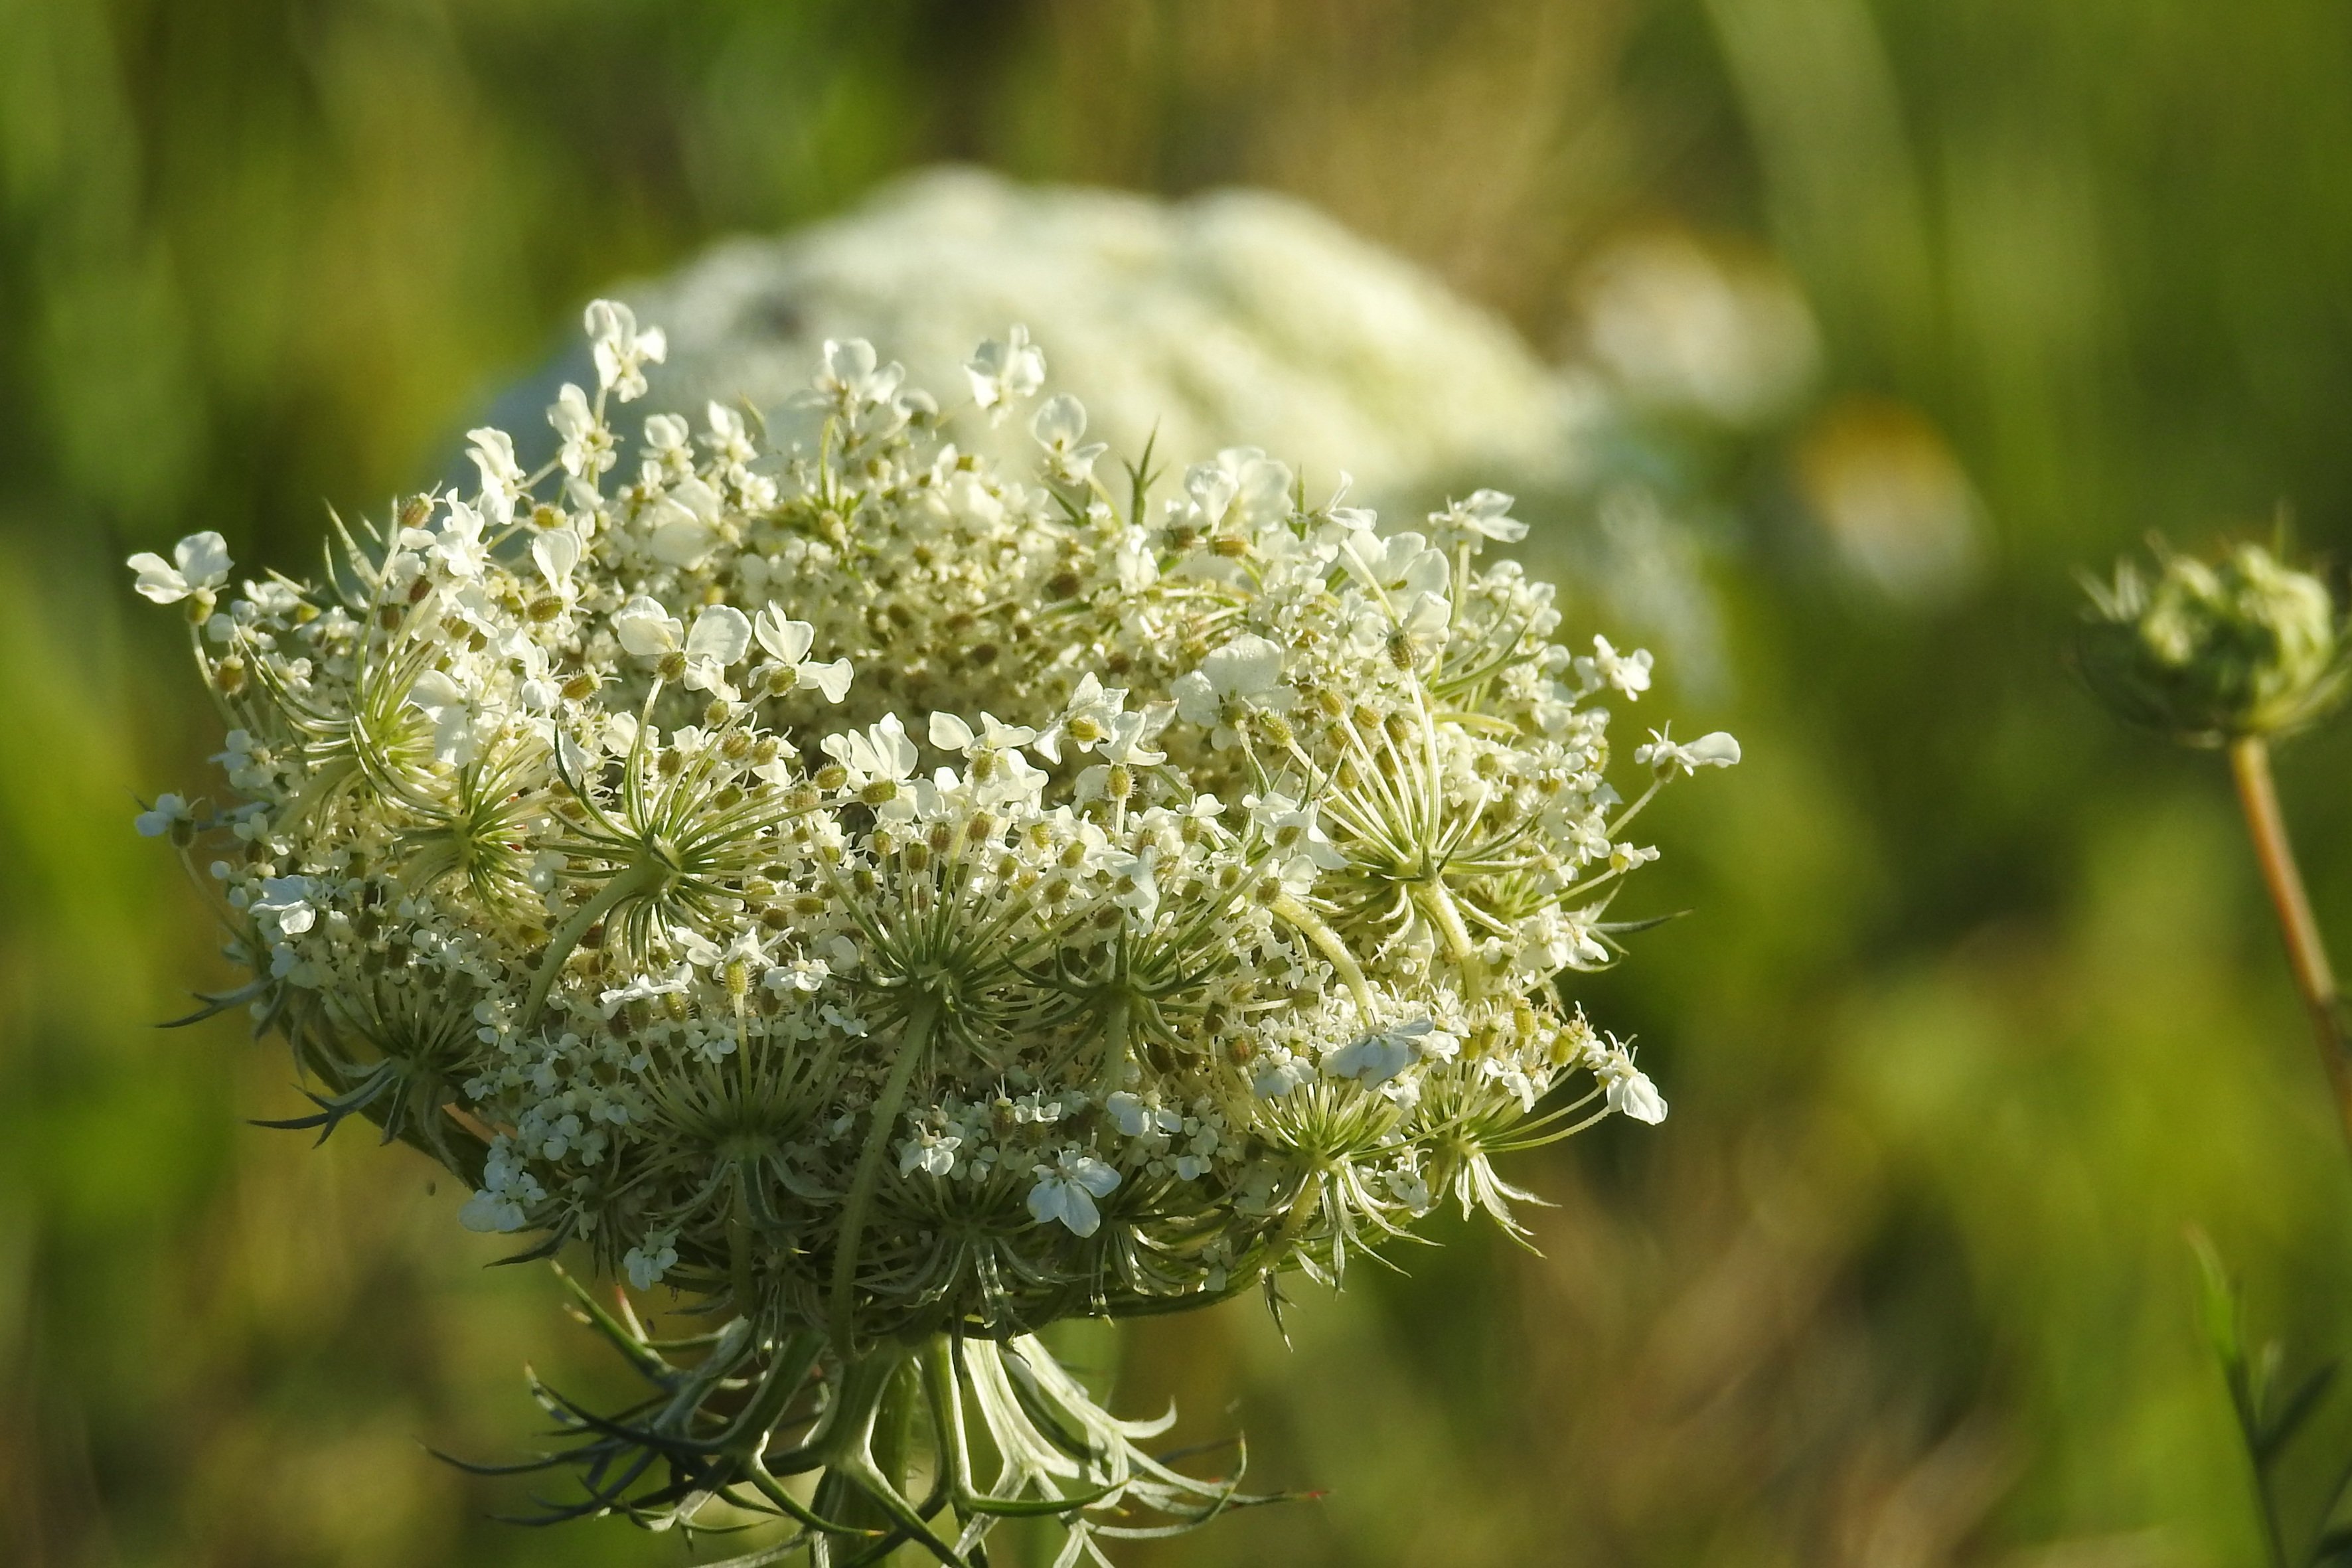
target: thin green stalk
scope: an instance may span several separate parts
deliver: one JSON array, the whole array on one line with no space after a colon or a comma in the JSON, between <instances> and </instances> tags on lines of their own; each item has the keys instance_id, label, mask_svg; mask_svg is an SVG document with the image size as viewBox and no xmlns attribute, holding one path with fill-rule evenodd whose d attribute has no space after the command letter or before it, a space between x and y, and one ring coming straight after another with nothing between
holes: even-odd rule
<instances>
[{"instance_id":1,"label":"thin green stalk","mask_svg":"<svg viewBox=\"0 0 2352 1568\"><path fill-rule=\"evenodd\" d=\"M2266 742L2259 736L2248 736L2232 742L2227 753L2252 843L2277 919L2298 993L2302 996L2345 1137L2352 1144L2352 1056L2347 1054L2338 988L2320 931L2314 917L2276 794Z\"/></svg>"},{"instance_id":2,"label":"thin green stalk","mask_svg":"<svg viewBox=\"0 0 2352 1568\"><path fill-rule=\"evenodd\" d=\"M567 960L592 927L625 899L657 889L669 874L669 868L647 858L614 875L599 891L570 917L551 937L522 1009L520 1028L527 1032L536 1022L546 997Z\"/></svg>"},{"instance_id":3,"label":"thin green stalk","mask_svg":"<svg viewBox=\"0 0 2352 1568\"><path fill-rule=\"evenodd\" d=\"M1097 1074L1097 1087L1099 1092L1107 1094L1120 1088L1125 1081L1124 1073L1129 1056L1129 1028L1132 1007L1132 994L1122 977L1118 993L1112 1000L1103 1023L1101 1043L1101 1057Z\"/></svg>"},{"instance_id":4,"label":"thin green stalk","mask_svg":"<svg viewBox=\"0 0 2352 1568\"><path fill-rule=\"evenodd\" d=\"M1284 893L1268 904L1272 913L1305 935L1349 987L1369 1026L1375 1006L1361 968L1343 941L1292 894Z\"/></svg>"},{"instance_id":5,"label":"thin green stalk","mask_svg":"<svg viewBox=\"0 0 2352 1568\"><path fill-rule=\"evenodd\" d=\"M1415 900L1436 927L1446 944L1448 952L1463 972L1466 992L1473 1001L1486 992L1486 967L1458 909L1440 876L1432 874L1415 888Z\"/></svg>"},{"instance_id":6,"label":"thin green stalk","mask_svg":"<svg viewBox=\"0 0 2352 1568\"><path fill-rule=\"evenodd\" d=\"M898 1053L872 1110L872 1120L844 1207L831 1280L831 1327L835 1352L845 1359L853 1354L855 1315L855 1279L863 1232L890 1135L905 1100L917 1065L925 1053L940 1008L937 996L927 991L917 994L900 1031Z\"/></svg>"}]
</instances>

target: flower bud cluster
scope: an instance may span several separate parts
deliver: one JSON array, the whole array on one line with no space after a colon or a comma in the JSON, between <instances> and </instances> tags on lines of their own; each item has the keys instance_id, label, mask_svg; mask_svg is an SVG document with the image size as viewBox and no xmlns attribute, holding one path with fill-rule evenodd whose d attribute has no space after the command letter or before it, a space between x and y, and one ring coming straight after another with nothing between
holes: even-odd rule
<instances>
[{"instance_id":1,"label":"flower bud cluster","mask_svg":"<svg viewBox=\"0 0 2352 1568\"><path fill-rule=\"evenodd\" d=\"M2077 640L2077 666L2096 694L2121 716L2191 745L2218 746L2237 739L2290 734L2323 718L2343 696L2346 673L2341 624L2330 591L2317 576L2287 566L2263 547L2248 542L2212 563L2158 546L2152 579L2128 561L2119 564L2112 583L2086 582L2091 603Z\"/></svg>"},{"instance_id":2,"label":"flower bud cluster","mask_svg":"<svg viewBox=\"0 0 2352 1568\"><path fill-rule=\"evenodd\" d=\"M216 882L254 983L241 994L320 1082L318 1125L362 1113L465 1175L468 1226L586 1240L615 1273L731 1300L755 1321L863 1340L961 1327L1000 1337L1072 1313L1150 1311L1218 1298L1293 1267L1327 1276L1447 1198L1510 1221L1493 1158L1619 1112L1655 1121L1665 1105L1622 1046L1588 1027L1560 982L1616 957L1610 899L1656 851L1626 837L1633 815L1668 779L1738 758L1728 735L1642 747L1644 791L1629 804L1609 784L1606 698L1649 686L1648 655L1563 643L1551 588L1483 552L1524 532L1492 490L1396 532L1255 449L1226 450L1173 477L1114 469L1074 399L1042 395L1045 358L1017 331L972 358L973 403L1034 430L1035 461L1016 472L961 449L951 419L864 342L830 343L806 397L824 434L809 449L767 451L748 409L644 418L631 445L614 420L666 345L618 305L590 310L598 387L567 386L550 413L561 455L526 474L503 432L475 431L476 493L417 497L366 541L340 532L322 582L249 581L234 598L216 535L131 563L149 598L188 603L200 663L227 724L226 808L163 797L141 820Z\"/></svg>"}]
</instances>

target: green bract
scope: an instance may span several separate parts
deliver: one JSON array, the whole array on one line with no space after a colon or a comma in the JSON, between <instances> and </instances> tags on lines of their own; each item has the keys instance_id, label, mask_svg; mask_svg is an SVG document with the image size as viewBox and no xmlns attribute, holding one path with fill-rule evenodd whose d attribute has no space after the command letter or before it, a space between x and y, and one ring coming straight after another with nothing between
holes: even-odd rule
<instances>
[{"instance_id":1,"label":"green bract","mask_svg":"<svg viewBox=\"0 0 2352 1568\"><path fill-rule=\"evenodd\" d=\"M657 1388L650 1404L609 1420L544 1396L574 1433L585 1511L689 1524L712 1499L799 1519L819 1561L865 1560L902 1541L960 1563L1005 1513L1059 1517L1077 1555L1161 1512L1185 1523L1244 1500L1151 1462L1031 1337L1057 1318L1180 1310L1303 1270L1326 1279L1448 1197L1510 1222L1494 1156L1570 1133L1613 1110L1656 1121L1665 1106L1623 1047L1587 1027L1558 982L1613 957L1609 899L1654 852L1624 838L1625 824L1669 775L1738 760L1728 735L1639 747L1648 788L1630 807L1609 786L1602 690L1643 690L1648 656L1561 647L1549 589L1480 552L1525 531L1490 490L1391 535L1253 449L1222 452L1160 493L1140 468L1113 479L1071 398L1034 409L1032 471L1008 474L960 450L937 406L861 342L830 344L809 398L823 433L811 449L763 452L753 418L714 405L700 432L667 414L645 419L628 473L606 416L665 346L616 305L589 310L600 389L568 387L551 411L561 458L525 475L501 432L475 431L476 497L420 497L366 544L340 534L322 585L259 582L223 606L229 563L215 537L136 563L149 597L189 604L202 668L225 713L233 807L206 816L162 801L141 823L211 863L254 983L239 993L318 1083L316 1127L362 1115L463 1175L467 1226L583 1244L602 1270L684 1292L721 1325L681 1348L656 1346L627 1314L591 1313ZM1001 418L1042 390L1044 357L1018 331L971 360L971 417ZM820 1474L812 1506L782 1478Z\"/></svg>"}]
</instances>

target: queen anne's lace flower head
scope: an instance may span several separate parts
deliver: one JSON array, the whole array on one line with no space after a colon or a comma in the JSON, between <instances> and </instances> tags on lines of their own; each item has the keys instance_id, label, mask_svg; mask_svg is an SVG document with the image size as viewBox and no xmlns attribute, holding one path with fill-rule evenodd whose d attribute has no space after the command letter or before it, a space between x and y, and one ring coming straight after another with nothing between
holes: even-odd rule
<instances>
[{"instance_id":1,"label":"queen anne's lace flower head","mask_svg":"<svg viewBox=\"0 0 2352 1568\"><path fill-rule=\"evenodd\" d=\"M2085 581L2090 601L2075 640L2075 666L2095 693L2119 715L2191 745L2217 746L2237 739L2284 736L2305 729L2336 709L2347 689L2344 627L2328 587L2317 575L2290 567L2257 543L2240 543L2214 563L2182 553L2157 542L2152 576L2130 560L2119 563L2112 582Z\"/></svg>"},{"instance_id":2,"label":"queen anne's lace flower head","mask_svg":"<svg viewBox=\"0 0 2352 1568\"><path fill-rule=\"evenodd\" d=\"M1447 1197L1512 1224L1491 1159L1622 1113L1654 1122L1666 1107L1624 1048L1588 1028L1561 982L1617 956L1608 909L1624 878L1655 855L1624 837L1639 806L1669 778L1738 758L1728 735L1644 745L1645 793L1629 806L1609 784L1606 694L1646 689L1649 656L1564 645L1550 588L1481 553L1526 531L1492 490L1389 535L1255 449L1217 453L1175 477L1109 473L1075 399L1054 396L1027 419L1036 458L1025 470L975 459L932 403L865 342L829 343L808 393L824 433L813 448L766 453L737 410L645 419L632 468L608 419L666 348L661 333L602 301L587 313L600 385L557 399L558 457L525 474L505 433L474 432L478 493L418 497L368 545L343 537L329 582L257 584L216 611L231 564L214 534L131 563L149 598L200 600L197 652L229 727L227 808L161 796L138 826L211 861L252 983L237 993L320 1083L318 1126L362 1114L467 1179L466 1226L577 1242L641 1290L664 1283L727 1310L683 1414L583 1436L656 1453L687 1479L645 1506L687 1514L715 1493L788 1511L763 1436L806 1423L803 1384L824 1391L798 1468L826 1468L950 1563L1002 1512L1055 1511L1082 1543L1121 1502L1204 1515L1230 1494L1149 1464L1026 1336L1063 1315L1156 1312L1218 1300L1295 1268L1325 1279ZM971 1397L1009 1469L989 1492L958 1492L945 1539L863 1457L875 1407L916 1375L943 1432ZM993 419L1041 393L1045 359L1018 329L971 359L971 404ZM1084 1477L1033 1424L1048 1406L1087 1435Z\"/></svg>"}]
</instances>

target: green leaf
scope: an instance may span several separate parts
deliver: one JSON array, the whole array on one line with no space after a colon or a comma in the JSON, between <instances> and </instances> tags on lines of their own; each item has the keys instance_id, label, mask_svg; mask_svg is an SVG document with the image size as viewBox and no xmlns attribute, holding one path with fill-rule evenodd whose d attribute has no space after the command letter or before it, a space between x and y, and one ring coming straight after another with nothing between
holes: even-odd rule
<instances>
[{"instance_id":1,"label":"green leaf","mask_svg":"<svg viewBox=\"0 0 2352 1568\"><path fill-rule=\"evenodd\" d=\"M2252 1445L2258 1460L2267 1465L2294 1436L2325 1398L2332 1384L2339 1366L2331 1361L2315 1368L2289 1394L2276 1412L2263 1421Z\"/></svg>"},{"instance_id":2,"label":"green leaf","mask_svg":"<svg viewBox=\"0 0 2352 1568\"><path fill-rule=\"evenodd\" d=\"M2189 1243L2200 1266L2201 1315L2210 1345L2234 1387L2242 1383L2246 1362L2242 1338L2241 1297L2235 1282L2229 1275L2212 1242L2201 1229L2191 1227L2188 1233Z\"/></svg>"}]
</instances>

